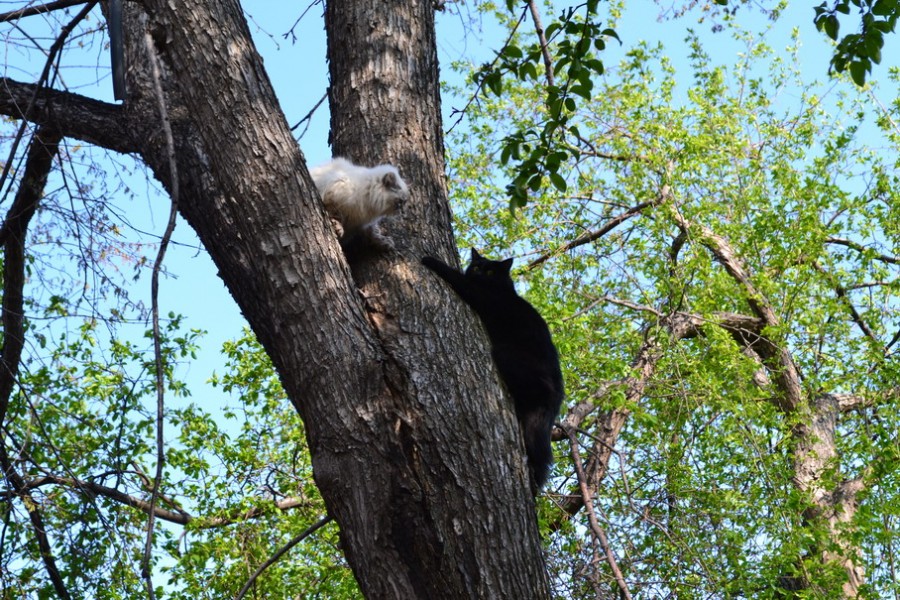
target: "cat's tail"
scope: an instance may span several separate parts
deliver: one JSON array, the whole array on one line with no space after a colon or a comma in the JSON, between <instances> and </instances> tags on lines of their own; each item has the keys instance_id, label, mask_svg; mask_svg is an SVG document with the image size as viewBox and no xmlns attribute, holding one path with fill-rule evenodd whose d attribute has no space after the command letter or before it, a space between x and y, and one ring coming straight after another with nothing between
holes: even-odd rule
<instances>
[{"instance_id":1,"label":"cat's tail","mask_svg":"<svg viewBox=\"0 0 900 600\"><path fill-rule=\"evenodd\" d=\"M551 433L556 414L548 410L539 409L525 414L521 424L525 445L529 468L531 475L532 492L537 495L548 479L553 461L553 454L551 444Z\"/></svg>"}]
</instances>

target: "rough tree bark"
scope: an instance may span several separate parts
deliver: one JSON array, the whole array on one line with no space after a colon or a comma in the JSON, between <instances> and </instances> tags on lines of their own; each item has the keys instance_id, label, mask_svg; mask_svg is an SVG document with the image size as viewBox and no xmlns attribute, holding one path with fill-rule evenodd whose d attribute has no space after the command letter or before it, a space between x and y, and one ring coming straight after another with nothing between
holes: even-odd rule
<instances>
[{"instance_id":1,"label":"rough tree bark","mask_svg":"<svg viewBox=\"0 0 900 600\"><path fill-rule=\"evenodd\" d=\"M10 96L0 103L6 114L53 124L64 134L120 151L138 153L167 188L172 184L147 68L147 52L158 52L176 141L181 214L198 234L243 313L271 357L296 408L305 420L316 479L330 512L339 525L347 558L366 597L376 598L547 597L549 587L514 414L493 369L484 334L469 311L418 264L426 252L449 259L455 254L444 182L437 65L431 2L415 0L384 5L351 0L334 0L327 5L334 150L362 163L394 162L411 185L413 201L392 232L398 251L359 258L351 269L341 251L255 49L237 0L149 0L127 4L125 19L129 96L122 109L70 94L48 93L5 79ZM13 96L39 93L31 114L22 115ZM150 32L153 44L144 44L144 32Z\"/></svg>"}]
</instances>

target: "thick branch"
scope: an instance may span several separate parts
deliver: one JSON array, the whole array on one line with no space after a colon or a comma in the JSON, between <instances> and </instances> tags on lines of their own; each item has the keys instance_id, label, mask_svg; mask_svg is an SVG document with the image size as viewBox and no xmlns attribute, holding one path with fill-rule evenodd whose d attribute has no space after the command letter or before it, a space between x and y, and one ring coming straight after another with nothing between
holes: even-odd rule
<instances>
[{"instance_id":1,"label":"thick branch","mask_svg":"<svg viewBox=\"0 0 900 600\"><path fill-rule=\"evenodd\" d=\"M28 225L42 196L53 160L58 150L60 137L57 133L41 128L35 136L29 149L24 174L17 193L0 230L0 241L4 246L2 322L3 327L2 362L0 369L0 424L4 421L18 369L24 342L23 307L23 291L25 280L25 241Z\"/></svg>"},{"instance_id":2,"label":"thick branch","mask_svg":"<svg viewBox=\"0 0 900 600\"><path fill-rule=\"evenodd\" d=\"M38 86L0 77L0 114L19 119L24 119L39 125L50 125L64 137L69 137L122 153L135 153L152 133L147 124L137 120L133 121L127 118L121 106L103 102L73 93L43 88L38 93ZM31 110L26 110L35 97Z\"/></svg>"},{"instance_id":3,"label":"thick branch","mask_svg":"<svg viewBox=\"0 0 900 600\"><path fill-rule=\"evenodd\" d=\"M771 304L762 292L755 287L750 275L726 239L704 226L696 226L691 223L676 209L671 212L673 219L681 230L686 232L689 238L694 234L696 240L708 248L719 263L723 265L726 271L744 291L744 296L752 311L762 322L765 328L777 328L780 324L780 320ZM774 399L779 408L786 412L792 412L798 408L802 401L802 391L800 374L788 350L763 337L759 337L747 345L757 352L772 375L780 393L776 395Z\"/></svg>"}]
</instances>

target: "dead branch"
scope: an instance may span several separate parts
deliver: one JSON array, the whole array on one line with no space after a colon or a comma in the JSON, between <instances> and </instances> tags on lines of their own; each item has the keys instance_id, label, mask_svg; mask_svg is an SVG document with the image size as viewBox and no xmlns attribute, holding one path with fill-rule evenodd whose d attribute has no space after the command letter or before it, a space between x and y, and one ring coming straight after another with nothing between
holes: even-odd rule
<instances>
[{"instance_id":1,"label":"dead branch","mask_svg":"<svg viewBox=\"0 0 900 600\"><path fill-rule=\"evenodd\" d=\"M176 223L179 189L175 144L162 85L159 60L151 34L148 30L144 36L144 43L149 61L151 74L159 109L159 117L165 137L169 168L171 205L169 217L154 264L151 276L151 305L157 400L156 431L156 470L152 487L146 542L143 555L141 572L146 584L149 597L153 600L155 595L149 568L152 555L154 531L155 506L158 499L165 459L164 439L163 435L165 380L159 321L159 276L168 245Z\"/></svg>"},{"instance_id":2,"label":"dead branch","mask_svg":"<svg viewBox=\"0 0 900 600\"><path fill-rule=\"evenodd\" d=\"M274 508L281 511L289 510L300 507L307 507L311 504L308 499L297 497L288 497L274 502L269 506L260 506L248 509L232 511L224 516L201 517L192 515L177 506L175 510L170 510L157 506L151 506L151 502L116 489L92 481L52 475L47 475L33 480L21 480L21 490L0 491L0 499L7 500L19 494L51 485L62 486L96 496L101 496L113 501L136 509L148 514L152 511L156 518L179 525L191 525L198 529L212 529L258 518L267 514Z\"/></svg>"}]
</instances>

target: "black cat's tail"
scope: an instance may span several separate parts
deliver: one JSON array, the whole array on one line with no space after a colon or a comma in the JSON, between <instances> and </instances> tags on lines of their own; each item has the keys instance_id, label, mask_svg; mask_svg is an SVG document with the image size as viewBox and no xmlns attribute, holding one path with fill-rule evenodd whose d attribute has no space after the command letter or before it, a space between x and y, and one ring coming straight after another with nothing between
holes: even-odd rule
<instances>
[{"instance_id":1,"label":"black cat's tail","mask_svg":"<svg viewBox=\"0 0 900 600\"><path fill-rule=\"evenodd\" d=\"M551 432L556 415L547 410L536 410L522 416L521 424L531 478L532 488L534 495L538 494L548 479L553 461L553 454L551 444Z\"/></svg>"}]
</instances>

